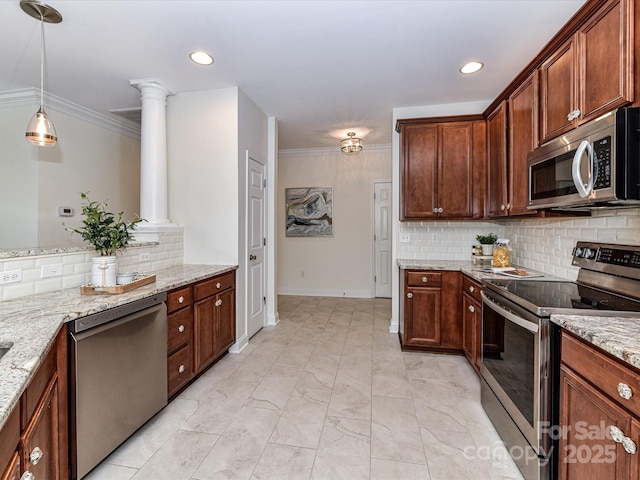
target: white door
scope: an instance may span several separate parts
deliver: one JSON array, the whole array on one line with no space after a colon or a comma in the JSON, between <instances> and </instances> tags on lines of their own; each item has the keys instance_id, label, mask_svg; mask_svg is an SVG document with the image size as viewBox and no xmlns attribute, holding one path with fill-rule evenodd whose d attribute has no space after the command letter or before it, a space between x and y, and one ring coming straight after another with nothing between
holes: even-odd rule
<instances>
[{"instance_id":1,"label":"white door","mask_svg":"<svg viewBox=\"0 0 640 480\"><path fill-rule=\"evenodd\" d=\"M375 278L375 296L391 298L392 266L391 256L392 216L392 186L391 182L376 182L374 185L374 226Z\"/></svg>"},{"instance_id":2,"label":"white door","mask_svg":"<svg viewBox=\"0 0 640 480\"><path fill-rule=\"evenodd\" d=\"M248 167L248 183L247 216L248 220L247 237L247 307L248 319L247 332L249 339L265 325L266 316L265 299L265 199L264 191L266 185L265 178L265 166L250 156L247 151Z\"/></svg>"}]
</instances>

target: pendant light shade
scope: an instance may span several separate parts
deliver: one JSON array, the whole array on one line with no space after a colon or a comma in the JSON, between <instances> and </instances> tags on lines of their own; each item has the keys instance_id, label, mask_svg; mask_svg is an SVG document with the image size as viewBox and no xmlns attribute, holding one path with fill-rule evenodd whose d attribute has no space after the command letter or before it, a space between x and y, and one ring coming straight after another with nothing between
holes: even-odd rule
<instances>
[{"instance_id":1,"label":"pendant light shade","mask_svg":"<svg viewBox=\"0 0 640 480\"><path fill-rule=\"evenodd\" d=\"M348 154L350 155L359 153L363 148L363 141L359 138L355 138L356 133L354 132L347 133L348 138L341 141L341 150L343 154Z\"/></svg>"},{"instance_id":2,"label":"pendant light shade","mask_svg":"<svg viewBox=\"0 0 640 480\"><path fill-rule=\"evenodd\" d=\"M22 0L20 3L21 8L29 15L41 21L40 75L40 108L28 123L25 136L28 142L35 145L48 147L57 145L57 135L54 127L47 115L44 108L44 64L45 48L44 23L61 23L62 17L58 11L51 7L41 2L34 0Z\"/></svg>"}]
</instances>

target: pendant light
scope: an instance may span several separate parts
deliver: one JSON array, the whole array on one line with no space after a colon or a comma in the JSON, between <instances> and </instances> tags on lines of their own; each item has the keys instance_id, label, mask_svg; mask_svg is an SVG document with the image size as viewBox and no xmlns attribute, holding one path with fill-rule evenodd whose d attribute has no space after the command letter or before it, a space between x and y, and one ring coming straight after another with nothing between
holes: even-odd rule
<instances>
[{"instance_id":1,"label":"pendant light","mask_svg":"<svg viewBox=\"0 0 640 480\"><path fill-rule=\"evenodd\" d=\"M44 62L45 48L44 23L61 23L62 17L58 11L46 4L35 0L21 0L20 5L24 12L36 19L40 20L41 24L40 74L40 108L28 123L26 133L26 140L30 143L39 146L55 146L57 142L57 137L55 129L48 117L44 108Z\"/></svg>"},{"instance_id":2,"label":"pendant light","mask_svg":"<svg viewBox=\"0 0 640 480\"><path fill-rule=\"evenodd\" d=\"M351 155L359 153L363 148L363 141L359 138L355 138L356 133L354 132L347 133L348 138L341 141L341 150L343 154Z\"/></svg>"}]
</instances>

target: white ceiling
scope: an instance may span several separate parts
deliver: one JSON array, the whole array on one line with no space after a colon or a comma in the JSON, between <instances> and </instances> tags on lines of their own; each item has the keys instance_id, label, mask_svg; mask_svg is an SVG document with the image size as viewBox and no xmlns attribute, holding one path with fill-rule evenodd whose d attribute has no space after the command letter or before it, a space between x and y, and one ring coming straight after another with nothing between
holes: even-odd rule
<instances>
[{"instance_id":1,"label":"white ceiling","mask_svg":"<svg viewBox=\"0 0 640 480\"><path fill-rule=\"evenodd\" d=\"M279 146L284 149L335 146L338 141L333 137L354 128L370 145L391 143L392 108L476 101L492 101L581 6L586 0L512 0L316 1L68 0L45 0L63 15L63 23L45 25L47 52L47 92L104 114L107 110L140 107L139 92L129 85L129 80L154 76L178 92L238 86L268 115L279 119ZM18 0L0 0L0 91L39 86L39 22L21 11ZM211 67L198 66L188 59L188 53L199 48L209 51L216 60ZM485 62L485 69L466 77L458 73L459 66L471 59Z\"/></svg>"}]
</instances>

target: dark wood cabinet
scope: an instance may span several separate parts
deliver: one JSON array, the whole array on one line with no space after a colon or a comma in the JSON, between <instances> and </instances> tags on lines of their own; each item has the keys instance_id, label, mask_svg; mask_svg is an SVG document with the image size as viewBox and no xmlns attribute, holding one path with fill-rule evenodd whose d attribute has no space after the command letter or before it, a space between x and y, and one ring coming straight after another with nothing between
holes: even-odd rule
<instances>
[{"instance_id":1,"label":"dark wood cabinet","mask_svg":"<svg viewBox=\"0 0 640 480\"><path fill-rule=\"evenodd\" d=\"M508 212L507 167L507 152L506 148L507 138L507 102L503 101L487 118L487 179L488 183L487 196L487 212L489 217L506 216Z\"/></svg>"},{"instance_id":2,"label":"dark wood cabinet","mask_svg":"<svg viewBox=\"0 0 640 480\"><path fill-rule=\"evenodd\" d=\"M563 331L560 379L560 415L559 476L563 479L594 479L613 478L618 479L637 478L640 463L637 451L640 421L638 417L640 401L637 397L640 386L640 378L637 371L567 333Z\"/></svg>"},{"instance_id":3,"label":"dark wood cabinet","mask_svg":"<svg viewBox=\"0 0 640 480\"><path fill-rule=\"evenodd\" d=\"M543 63L540 69L541 100L540 111L540 142L543 143L601 115L633 101L634 96L633 87L634 41L632 37L633 27L633 0L611 0L605 4L580 27L575 35L570 38Z\"/></svg>"},{"instance_id":4,"label":"dark wood cabinet","mask_svg":"<svg viewBox=\"0 0 640 480\"><path fill-rule=\"evenodd\" d=\"M402 349L432 350L453 353L462 353L462 319L460 313L460 302L461 276L460 272L440 271L405 270L401 287L404 300L401 307L401 326L399 334Z\"/></svg>"},{"instance_id":5,"label":"dark wood cabinet","mask_svg":"<svg viewBox=\"0 0 640 480\"><path fill-rule=\"evenodd\" d=\"M475 120L455 121L440 121L444 119L415 119L398 121L398 130L401 134L401 220L433 219L438 218L461 219L482 218L484 214L484 196L485 130L484 121L473 117Z\"/></svg>"},{"instance_id":6,"label":"dark wood cabinet","mask_svg":"<svg viewBox=\"0 0 640 480\"><path fill-rule=\"evenodd\" d=\"M69 478L68 465L68 429L67 372L67 346L66 329L62 329L20 399L19 405L12 413L0 433L0 459L6 467L0 476L1 480L18 479L28 471L37 479L62 480Z\"/></svg>"},{"instance_id":7,"label":"dark wood cabinet","mask_svg":"<svg viewBox=\"0 0 640 480\"><path fill-rule=\"evenodd\" d=\"M481 285L464 275L462 285L462 308L463 330L463 350L465 355L474 369L478 372L480 368L482 325L482 306L480 294L481 289Z\"/></svg>"},{"instance_id":8,"label":"dark wood cabinet","mask_svg":"<svg viewBox=\"0 0 640 480\"><path fill-rule=\"evenodd\" d=\"M193 378L193 350L192 346L193 338L193 320L192 287L188 286L169 292L167 296L168 324L167 360L168 378L168 396L172 397Z\"/></svg>"}]
</instances>

